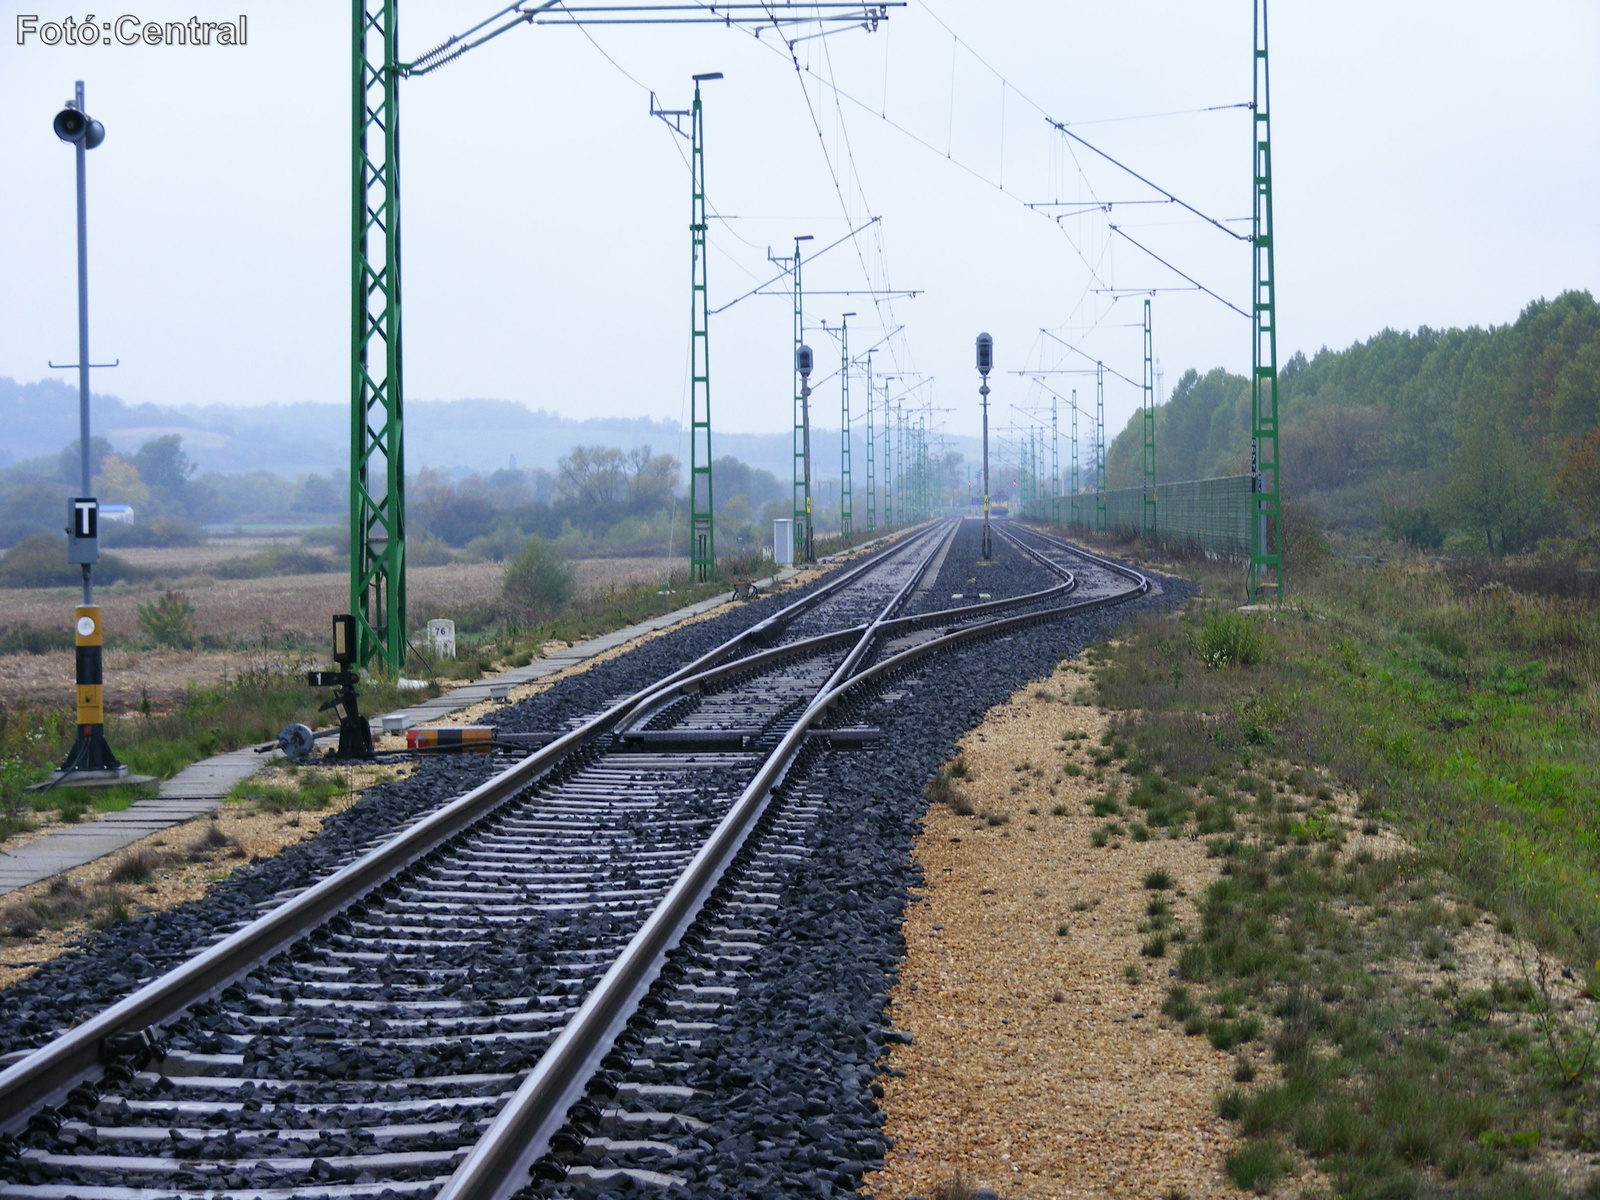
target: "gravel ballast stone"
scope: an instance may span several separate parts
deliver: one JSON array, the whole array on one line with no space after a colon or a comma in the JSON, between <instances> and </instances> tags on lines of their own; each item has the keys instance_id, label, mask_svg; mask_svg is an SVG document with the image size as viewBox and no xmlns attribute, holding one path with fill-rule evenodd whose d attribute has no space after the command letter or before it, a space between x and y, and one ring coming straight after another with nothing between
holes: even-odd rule
<instances>
[{"instance_id":1,"label":"gravel ballast stone","mask_svg":"<svg viewBox=\"0 0 1600 1200\"><path fill-rule=\"evenodd\" d=\"M838 723L877 725L885 736L868 751L811 753L785 783L783 805L809 800L821 806L803 842L810 854L759 886L781 894L776 912L738 918L741 926L769 936L697 1048L680 1044L658 1064L649 1045L667 994L659 983L618 1046L635 1064L608 1071L586 1100L589 1114L603 1110L618 1087L676 1082L697 1089L676 1111L706 1126L692 1133L652 1133L675 1146L678 1156L656 1160L656 1169L683 1178L690 1194L733 1197L828 1196L854 1192L890 1149L874 1099L884 1049L906 1037L894 1029L888 999L906 950L902 930L908 897L923 882L911 846L927 805L922 789L967 731L1026 682L1044 677L1137 611L1180 603L1190 588L1180 580L1163 580L1161 593L1130 605L1083 614L968 646L926 662L838 716ZM977 523L967 523L947 557L935 591L945 602L980 570L994 597L1036 590L1050 582L1048 574L996 539L996 566L978 567ZM615 1174L606 1179L546 1178L528 1191L542 1197L660 1194L655 1188ZM673 988L699 952L688 944L672 955L663 979ZM695 928L734 923L713 898ZM730 871L718 895L737 890L750 865L748 853ZM550 1175L581 1160L568 1152L544 1164ZM597 1131L581 1121L571 1132L578 1140ZM637 1160L609 1156L610 1167L638 1166Z\"/></svg>"}]
</instances>

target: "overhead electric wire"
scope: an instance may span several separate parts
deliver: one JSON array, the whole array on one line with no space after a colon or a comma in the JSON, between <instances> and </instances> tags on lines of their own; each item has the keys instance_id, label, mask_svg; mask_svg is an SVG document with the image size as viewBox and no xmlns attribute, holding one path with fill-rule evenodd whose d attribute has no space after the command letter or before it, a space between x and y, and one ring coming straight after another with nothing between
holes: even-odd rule
<instances>
[{"instance_id":1,"label":"overhead electric wire","mask_svg":"<svg viewBox=\"0 0 1600 1200\"><path fill-rule=\"evenodd\" d=\"M1172 110L1163 112L1065 122L1074 126L1081 126L1164 118L1176 116L1194 115L1243 108L1253 108L1252 102L1246 101L1234 103L1208 106L1182 110Z\"/></svg>"},{"instance_id":2,"label":"overhead electric wire","mask_svg":"<svg viewBox=\"0 0 1600 1200\"><path fill-rule=\"evenodd\" d=\"M951 156L907 127L894 120L831 81L824 79L811 69L795 62L797 69L835 92L836 96L848 101L942 159L986 185L997 190L1030 211L1035 211L1013 191L1008 190L976 169ZM1106 283L1077 242L1049 215L1038 213L1056 226L1095 281L1102 284ZM1092 184L1085 178L1085 183L1093 194Z\"/></svg>"},{"instance_id":3,"label":"overhead electric wire","mask_svg":"<svg viewBox=\"0 0 1600 1200\"><path fill-rule=\"evenodd\" d=\"M852 221L849 205L840 182L838 172L828 151L825 136L808 90L805 85L798 56L790 45L790 56L796 71L796 78L806 102L807 111L819 140L819 144L837 197L847 224ZM874 281L853 229L849 236L869 288L873 287ZM852 158L851 165L857 188L865 206L865 195ZM874 298L875 309L879 307L879 302ZM891 345L890 352L892 357L894 353Z\"/></svg>"},{"instance_id":4,"label":"overhead electric wire","mask_svg":"<svg viewBox=\"0 0 1600 1200\"><path fill-rule=\"evenodd\" d=\"M880 224L874 232L875 245L883 286L890 293L881 299L874 297L874 305L881 328L888 329L893 324L900 330L904 329L895 311L887 253L883 241L883 228ZM834 93L836 125L843 143L851 177L861 198L864 210L870 211L842 107L835 88ZM829 74L830 82L836 82L830 49L825 43L822 48ZM897 369L901 369L901 359L891 341L886 349ZM874 284L857 243L857 249L869 286ZM914 357L910 353L910 348L902 337L902 346L914 367ZM884 320L884 307L888 310L888 321Z\"/></svg>"},{"instance_id":5,"label":"overhead electric wire","mask_svg":"<svg viewBox=\"0 0 1600 1200\"><path fill-rule=\"evenodd\" d=\"M1049 330L1041 328L1040 332L1046 336L1051 338L1075 353L1103 368L1107 373L1111 374L1137 388L1142 389L1144 385L1132 379L1111 367L1105 365L1103 361L1095 358L1079 347L1055 334Z\"/></svg>"},{"instance_id":6,"label":"overhead electric wire","mask_svg":"<svg viewBox=\"0 0 1600 1200\"><path fill-rule=\"evenodd\" d=\"M1208 220L1206 215L1071 131L1069 125L1096 124L1216 111L1253 106L1250 102L1211 106L1190 110L1179 110L1169 113L1137 115L1119 118L1103 118L1090 122L1066 122L1056 118L1019 88L980 54L931 8L926 0L917 0L918 5L961 46L1000 81L1003 88L1008 87L1039 113L1052 126L1159 192ZM1231 236L1239 236L1219 224L1218 227Z\"/></svg>"},{"instance_id":7,"label":"overhead electric wire","mask_svg":"<svg viewBox=\"0 0 1600 1200\"><path fill-rule=\"evenodd\" d=\"M1118 225L1108 225L1109 229L1193 285L1201 291L1215 299L1248 320L1250 315L1231 302L1225 299L1129 235Z\"/></svg>"},{"instance_id":8,"label":"overhead electric wire","mask_svg":"<svg viewBox=\"0 0 1600 1200\"><path fill-rule=\"evenodd\" d=\"M1226 225L1191 205L1174 194L1097 147L1068 128L1068 123L1055 118L1039 104L1012 83L969 44L933 10L926 0L917 0L918 5L942 28L976 60L1044 117L1047 122L1065 136L1085 147L1174 202L1179 204L1232 238L1249 242L1249 235L1240 234L1230 229ZM1115 226L1109 227L1116 232L1208 295L1242 315L1249 316L1239 308L1136 241ZM1254 107L1251 103L1210 107L1196 111L1217 111L1238 107ZM1072 156L1081 178L1088 184L1088 179L1074 152ZM1106 282L1095 275L1095 281L1106 287ZM1055 220L1057 227L1061 228L1060 222ZM1084 256L1079 250L1080 260ZM1076 246L1069 237L1068 241Z\"/></svg>"},{"instance_id":9,"label":"overhead electric wire","mask_svg":"<svg viewBox=\"0 0 1600 1200\"><path fill-rule=\"evenodd\" d=\"M1061 133L1077 142L1172 201L1209 223L1229 236L1241 240L1248 241L1249 237L1229 229L1221 222L1188 203L1070 130L1065 123L1046 117L1047 122Z\"/></svg>"},{"instance_id":10,"label":"overhead electric wire","mask_svg":"<svg viewBox=\"0 0 1600 1200\"><path fill-rule=\"evenodd\" d=\"M590 32L586 26L580 23L578 27L590 43L615 69L641 89L654 96L655 92L617 62L613 56L603 48Z\"/></svg>"},{"instance_id":11,"label":"overhead electric wire","mask_svg":"<svg viewBox=\"0 0 1600 1200\"><path fill-rule=\"evenodd\" d=\"M802 265L813 261L830 250L851 239L864 229L879 221L881 217L873 217L867 224L859 228L851 230L833 242L802 259ZM748 291L716 309L710 310L709 315L716 315L737 303L758 293L760 289L785 278L789 273L786 269Z\"/></svg>"}]
</instances>

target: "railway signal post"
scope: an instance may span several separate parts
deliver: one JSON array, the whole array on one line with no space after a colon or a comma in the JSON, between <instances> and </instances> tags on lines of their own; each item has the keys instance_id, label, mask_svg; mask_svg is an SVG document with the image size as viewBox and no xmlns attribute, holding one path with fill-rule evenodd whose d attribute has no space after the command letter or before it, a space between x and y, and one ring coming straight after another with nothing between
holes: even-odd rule
<instances>
[{"instance_id":1,"label":"railway signal post","mask_svg":"<svg viewBox=\"0 0 1600 1200\"><path fill-rule=\"evenodd\" d=\"M809 377L813 368L813 353L808 345L801 344L797 347L795 365L801 380L801 385L799 393L803 463L803 477L802 482L804 498L803 512L797 514L803 522L803 562L815 562L812 505L809 402L810 391Z\"/></svg>"},{"instance_id":2,"label":"railway signal post","mask_svg":"<svg viewBox=\"0 0 1600 1200\"><path fill-rule=\"evenodd\" d=\"M986 333L979 333L976 344L977 366L982 380L979 391L982 405L983 437L983 516L982 557L986 560L993 558L989 518L990 496L988 434L988 399L990 391L987 381L993 362L993 348L992 337Z\"/></svg>"},{"instance_id":3,"label":"railway signal post","mask_svg":"<svg viewBox=\"0 0 1600 1200\"><path fill-rule=\"evenodd\" d=\"M114 784L128 779L128 768L117 760L104 736L102 636L100 610L93 600L92 567L98 560L98 500L90 495L92 480L90 410L87 275L86 152L104 142L104 126L89 117L84 106L84 82L76 82L75 97L52 120L55 134L75 149L78 312L78 359L80 435L80 495L72 499L69 511L68 563L82 567L82 602L74 612L76 705L76 735L71 749L46 786Z\"/></svg>"}]
</instances>

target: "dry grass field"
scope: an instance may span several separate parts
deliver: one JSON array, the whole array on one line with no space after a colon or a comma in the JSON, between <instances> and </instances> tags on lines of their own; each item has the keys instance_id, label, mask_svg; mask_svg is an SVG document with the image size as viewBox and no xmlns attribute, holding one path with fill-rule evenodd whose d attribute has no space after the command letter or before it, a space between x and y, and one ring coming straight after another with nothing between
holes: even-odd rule
<instances>
[{"instance_id":1,"label":"dry grass field","mask_svg":"<svg viewBox=\"0 0 1600 1200\"><path fill-rule=\"evenodd\" d=\"M237 580L216 578L206 572L221 562L253 555L276 544L296 546L296 542L262 537L217 538L200 547L118 550L115 554L142 570L161 573L146 580L96 589L109 646L104 658L107 712L131 712L145 694L159 708L194 684L207 685L251 667L284 662L284 645L319 646L327 640L331 615L348 609L348 576L341 572ZM499 595L505 564L486 562L410 568L408 574L409 612L412 625ZM0 655L0 700L45 705L68 705L72 696L73 656L69 649ZM195 636L230 649L143 648L137 609L169 589L183 592L195 607ZM0 627L67 630L80 593L73 588L0 589ZM609 588L654 580L664 573L659 558L584 559L573 563L580 594L604 595Z\"/></svg>"}]
</instances>

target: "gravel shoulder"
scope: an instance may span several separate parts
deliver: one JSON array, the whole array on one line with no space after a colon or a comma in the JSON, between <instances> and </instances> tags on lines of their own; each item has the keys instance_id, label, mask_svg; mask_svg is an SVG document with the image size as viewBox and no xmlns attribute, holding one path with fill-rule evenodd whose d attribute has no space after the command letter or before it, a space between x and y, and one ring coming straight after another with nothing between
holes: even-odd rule
<instances>
[{"instance_id":1,"label":"gravel shoulder","mask_svg":"<svg viewBox=\"0 0 1600 1200\"><path fill-rule=\"evenodd\" d=\"M1194 898L1218 874L1201 841L1161 839L1095 849L1090 803L1107 789L1086 756L1108 723L1103 711L1074 702L1090 679L1081 657L1042 682L1024 684L958 744L970 778L956 786L976 811L965 817L946 804L931 804L913 851L925 882L906 911L906 958L891 996L894 1025L913 1041L891 1047L881 1104L894 1147L863 1189L884 1200L927 1195L958 1174L1005 1197L1162 1196L1176 1188L1189 1198L1235 1195L1223 1167L1232 1137L1211 1103L1232 1075L1232 1061L1160 1016L1169 960L1141 956L1149 871L1164 867L1177 886L1166 894L1177 924L1195 928ZM1085 773L1068 776L1067 762Z\"/></svg>"}]
</instances>

